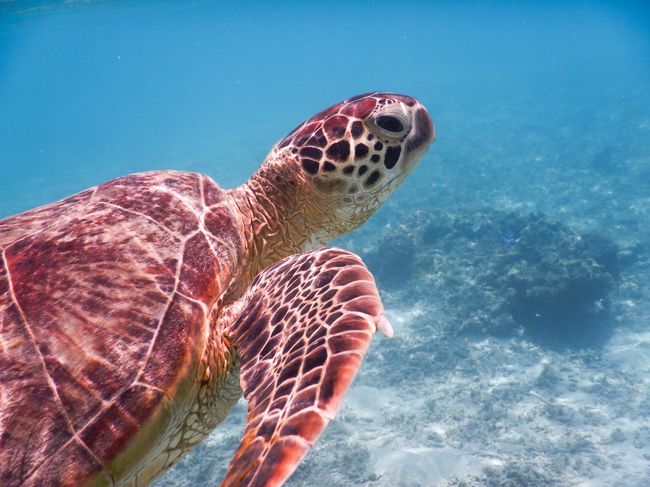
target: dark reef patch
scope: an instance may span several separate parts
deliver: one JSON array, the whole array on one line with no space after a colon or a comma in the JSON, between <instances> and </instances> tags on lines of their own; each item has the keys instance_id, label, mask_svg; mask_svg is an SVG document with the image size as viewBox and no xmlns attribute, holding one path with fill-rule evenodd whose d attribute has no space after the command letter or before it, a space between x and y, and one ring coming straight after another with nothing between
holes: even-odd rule
<instances>
[{"instance_id":1,"label":"dark reef patch","mask_svg":"<svg viewBox=\"0 0 650 487\"><path fill-rule=\"evenodd\" d=\"M523 333L535 342L556 348L580 348L601 346L609 336L612 328L609 306L611 293L616 289L622 265L628 262L620 256L630 254L630 249L622 250L610 239L596 234L579 232L562 223L550 220L541 213L522 213L482 209L459 213L419 212L403 224L386 228L374 247L361 254L376 277L380 287L389 291L388 301L414 302L415 295L447 313L450 322L446 330L452 333L486 333L503 336Z\"/></svg>"}]
</instances>

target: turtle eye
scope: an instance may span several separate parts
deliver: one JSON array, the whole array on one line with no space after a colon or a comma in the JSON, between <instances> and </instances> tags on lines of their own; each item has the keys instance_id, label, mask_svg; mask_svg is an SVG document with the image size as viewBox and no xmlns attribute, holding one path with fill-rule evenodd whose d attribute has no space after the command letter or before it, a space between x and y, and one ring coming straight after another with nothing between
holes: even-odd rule
<instances>
[{"instance_id":1,"label":"turtle eye","mask_svg":"<svg viewBox=\"0 0 650 487\"><path fill-rule=\"evenodd\" d=\"M401 133L404 129L402 122L394 116L383 115L375 118L375 123L381 128L390 132Z\"/></svg>"},{"instance_id":2,"label":"turtle eye","mask_svg":"<svg viewBox=\"0 0 650 487\"><path fill-rule=\"evenodd\" d=\"M396 140L402 138L411 126L407 118L394 113L376 115L372 120L372 125L374 125L379 136Z\"/></svg>"}]
</instances>

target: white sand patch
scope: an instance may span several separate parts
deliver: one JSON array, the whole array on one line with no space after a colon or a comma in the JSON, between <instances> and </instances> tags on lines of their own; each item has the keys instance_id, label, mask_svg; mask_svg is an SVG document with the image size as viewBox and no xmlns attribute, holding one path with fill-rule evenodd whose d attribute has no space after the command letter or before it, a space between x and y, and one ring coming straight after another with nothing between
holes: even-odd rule
<instances>
[{"instance_id":1,"label":"white sand patch","mask_svg":"<svg viewBox=\"0 0 650 487\"><path fill-rule=\"evenodd\" d=\"M424 315L428 313L423 307L415 306L408 309L387 308L385 311L386 316L390 322L396 335L403 335L409 331L408 328L409 324L417 323Z\"/></svg>"},{"instance_id":2,"label":"white sand patch","mask_svg":"<svg viewBox=\"0 0 650 487\"><path fill-rule=\"evenodd\" d=\"M478 473L485 462L460 450L451 447L435 448L416 446L405 446L400 448L389 447L373 452L373 465L375 473L381 477L381 486L409 487L441 485L455 477L461 478Z\"/></svg>"},{"instance_id":3,"label":"white sand patch","mask_svg":"<svg viewBox=\"0 0 650 487\"><path fill-rule=\"evenodd\" d=\"M391 402L396 402L395 391L391 389L382 389L365 385L359 385L351 388L344 399L343 406L339 414L345 417L353 416L359 419L366 419L374 421L382 418L382 409L390 407Z\"/></svg>"},{"instance_id":4,"label":"white sand patch","mask_svg":"<svg viewBox=\"0 0 650 487\"><path fill-rule=\"evenodd\" d=\"M604 354L604 359L610 362L615 366L620 367L624 370L632 371L635 373L650 373L650 331L646 332L634 332L628 331L620 333L612 339L606 348Z\"/></svg>"}]
</instances>

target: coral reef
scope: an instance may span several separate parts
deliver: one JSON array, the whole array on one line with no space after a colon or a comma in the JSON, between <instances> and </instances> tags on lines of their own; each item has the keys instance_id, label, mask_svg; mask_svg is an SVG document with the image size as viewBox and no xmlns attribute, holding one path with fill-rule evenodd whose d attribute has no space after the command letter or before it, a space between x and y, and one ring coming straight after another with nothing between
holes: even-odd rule
<instances>
[{"instance_id":1,"label":"coral reef","mask_svg":"<svg viewBox=\"0 0 650 487\"><path fill-rule=\"evenodd\" d=\"M454 213L436 212L418 212L402 224L386 227L374 246L359 251L376 277L380 287L389 290L386 300L390 303L418 300L434 304L447 315L449 329L459 332L474 332L498 334L524 333L536 341L555 346L578 347L601 345L608 336L610 293L616 288L622 265L633 260L640 249L621 249L609 238L591 233L581 233L559 222L550 220L542 214L481 209Z\"/></svg>"}]
</instances>

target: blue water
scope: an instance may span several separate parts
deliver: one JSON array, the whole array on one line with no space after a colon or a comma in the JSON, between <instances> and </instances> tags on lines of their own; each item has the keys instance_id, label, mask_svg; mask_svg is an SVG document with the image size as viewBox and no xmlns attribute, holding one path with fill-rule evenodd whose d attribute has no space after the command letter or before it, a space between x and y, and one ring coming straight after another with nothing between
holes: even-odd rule
<instances>
[{"instance_id":1,"label":"blue water","mask_svg":"<svg viewBox=\"0 0 650 487\"><path fill-rule=\"evenodd\" d=\"M415 213L437 211L470 221L478 208L527 215L535 211L575 232L596 233L614 242L627 263L610 295L609 329L597 347L578 341L565 351L527 334L525 323L514 323L509 333L492 333L489 318L483 331L460 337L444 326L451 314L470 310L472 299L435 301L440 294L464 293L482 285L458 272L464 288L448 282L459 246L480 250L483 240L468 233L443 251L415 237L415 254L431 268L392 283L390 272L377 273L398 335L393 341L378 339L342 413L288 484L293 485L617 485L650 486L650 304L647 246L650 241L650 10L643 2L304 2L243 3L235 2L0 2L0 218L55 200L111 178L136 171L171 168L207 173L227 188L245 182L273 144L308 116L346 97L373 90L402 92L418 98L429 108L439 137L416 172L362 230L338 242L372 259L373 251L390 265L393 250L377 248L377 241L402 223L416 233ZM214 485L237 442L245 409L242 404L204 445L158 482L162 485ZM516 252L519 230L503 228L494 253ZM418 352L428 359L408 362Z\"/></svg>"}]
</instances>

